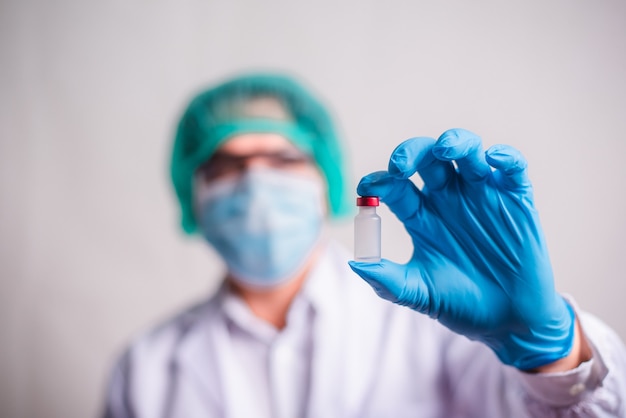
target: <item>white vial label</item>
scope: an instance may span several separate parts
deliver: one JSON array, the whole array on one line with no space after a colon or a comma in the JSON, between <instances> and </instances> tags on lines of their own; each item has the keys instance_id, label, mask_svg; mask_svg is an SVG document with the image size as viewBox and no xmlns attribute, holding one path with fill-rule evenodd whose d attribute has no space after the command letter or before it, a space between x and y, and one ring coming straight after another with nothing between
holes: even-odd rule
<instances>
[{"instance_id":1,"label":"white vial label","mask_svg":"<svg viewBox=\"0 0 626 418\"><path fill-rule=\"evenodd\" d=\"M354 256L355 261L372 262L380 262L381 258L381 218L377 215L375 206L359 206L359 212L354 220L354 244L355 252Z\"/></svg>"}]
</instances>

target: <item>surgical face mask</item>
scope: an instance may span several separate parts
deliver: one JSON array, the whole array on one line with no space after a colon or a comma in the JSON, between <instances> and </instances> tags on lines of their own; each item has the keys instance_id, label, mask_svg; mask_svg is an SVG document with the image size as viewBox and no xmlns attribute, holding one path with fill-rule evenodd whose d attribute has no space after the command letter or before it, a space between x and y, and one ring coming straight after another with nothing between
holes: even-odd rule
<instances>
[{"instance_id":1,"label":"surgical face mask","mask_svg":"<svg viewBox=\"0 0 626 418\"><path fill-rule=\"evenodd\" d=\"M314 249L321 235L324 217L323 200L325 196L321 180L278 170L257 168L246 171L242 176L221 179L197 187L197 216L201 231L206 239L224 259L232 276L240 282L255 287L272 287L288 280L301 269Z\"/></svg>"}]
</instances>

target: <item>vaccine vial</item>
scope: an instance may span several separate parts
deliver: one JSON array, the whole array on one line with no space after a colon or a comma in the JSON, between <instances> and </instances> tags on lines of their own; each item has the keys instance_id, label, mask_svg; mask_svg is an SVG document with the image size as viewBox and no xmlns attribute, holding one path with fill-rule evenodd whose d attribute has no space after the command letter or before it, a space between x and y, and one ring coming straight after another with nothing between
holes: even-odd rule
<instances>
[{"instance_id":1,"label":"vaccine vial","mask_svg":"<svg viewBox=\"0 0 626 418\"><path fill-rule=\"evenodd\" d=\"M376 207L379 206L379 197L375 196L363 196L357 198L357 206L359 210L358 214L354 217L354 246L355 252L354 257L355 261L372 262L380 262L381 256L381 218L376 212Z\"/></svg>"}]
</instances>

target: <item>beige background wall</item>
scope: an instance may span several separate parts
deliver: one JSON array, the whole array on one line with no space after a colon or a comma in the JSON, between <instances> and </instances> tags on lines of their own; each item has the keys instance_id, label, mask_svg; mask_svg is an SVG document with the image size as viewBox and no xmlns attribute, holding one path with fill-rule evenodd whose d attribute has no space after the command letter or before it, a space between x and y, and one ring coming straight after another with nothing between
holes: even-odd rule
<instances>
[{"instance_id":1,"label":"beige background wall","mask_svg":"<svg viewBox=\"0 0 626 418\"><path fill-rule=\"evenodd\" d=\"M177 228L177 212L166 174L172 127L186 100L199 88L236 71L248 69L282 69L302 77L332 106L347 142L354 184L362 174L386 167L386 158L398 142L415 135L437 136L449 127L465 127L482 135L486 144L511 143L527 156L560 290L573 294L581 305L610 323L626 340L624 256L626 245L626 204L623 160L626 152L626 4L622 1L416 1L394 2L356 1L337 2L154 0L83 1L1 0L0 15L0 417L84 417L96 415L111 362L132 335L212 291L222 267L201 241L185 239ZM384 211L384 252L387 259L406 260L410 252L408 239L389 213ZM336 228L335 236L351 247L351 224Z\"/></svg>"}]
</instances>

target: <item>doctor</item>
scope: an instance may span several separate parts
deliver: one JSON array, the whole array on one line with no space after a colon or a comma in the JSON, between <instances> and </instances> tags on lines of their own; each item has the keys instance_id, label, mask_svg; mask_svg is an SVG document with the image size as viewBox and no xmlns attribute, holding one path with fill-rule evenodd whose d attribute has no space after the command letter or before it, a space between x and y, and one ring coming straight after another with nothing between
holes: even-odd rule
<instances>
[{"instance_id":1,"label":"doctor","mask_svg":"<svg viewBox=\"0 0 626 418\"><path fill-rule=\"evenodd\" d=\"M412 259L404 266L385 260L373 264L349 262L351 256L326 237L326 219L348 213L354 196L345 186L340 146L331 121L323 106L303 87L290 78L271 74L241 76L198 95L189 105L180 122L173 150L171 174L182 211L182 228L189 233L200 233L224 260L228 271L217 294L136 338L114 368L103 415L116 418L201 417L525 417L554 416L626 417L626 348L612 330L555 291L551 268L523 157L511 147L497 146L483 152L479 136L459 128L445 132L438 140L421 137L403 142L391 155L388 170L364 176L358 187L358 194L379 196L406 226L415 247ZM420 191L408 178L417 172L426 184Z\"/></svg>"}]
</instances>

